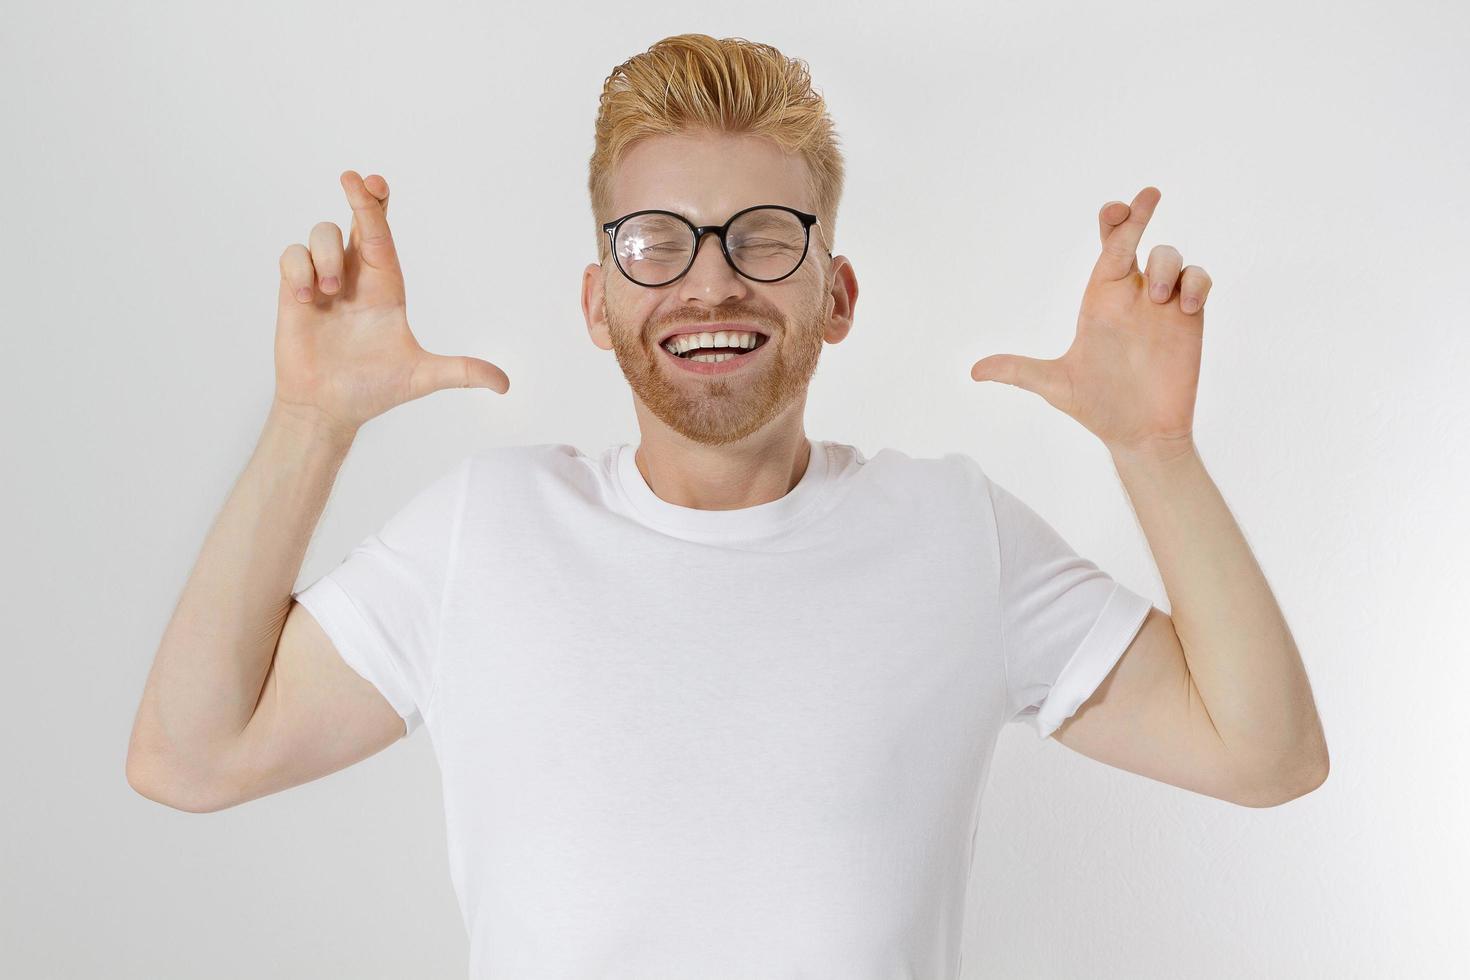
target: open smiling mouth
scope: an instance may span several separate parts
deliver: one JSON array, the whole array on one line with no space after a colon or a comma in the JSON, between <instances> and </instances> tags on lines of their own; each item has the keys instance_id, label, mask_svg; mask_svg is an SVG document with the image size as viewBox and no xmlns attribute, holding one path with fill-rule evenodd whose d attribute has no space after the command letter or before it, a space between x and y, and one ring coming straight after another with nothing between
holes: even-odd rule
<instances>
[{"instance_id":1,"label":"open smiling mouth","mask_svg":"<svg viewBox=\"0 0 1470 980\"><path fill-rule=\"evenodd\" d=\"M698 374L723 373L743 367L746 362L769 341L769 336L756 333L753 347L730 346L693 346L677 354L664 345L660 345L664 352L684 369Z\"/></svg>"},{"instance_id":2,"label":"open smiling mouth","mask_svg":"<svg viewBox=\"0 0 1470 980\"><path fill-rule=\"evenodd\" d=\"M733 358L747 355L765 344L769 338L757 333L753 345L748 347L736 346L694 346L675 355L681 359L705 363L717 363Z\"/></svg>"}]
</instances>

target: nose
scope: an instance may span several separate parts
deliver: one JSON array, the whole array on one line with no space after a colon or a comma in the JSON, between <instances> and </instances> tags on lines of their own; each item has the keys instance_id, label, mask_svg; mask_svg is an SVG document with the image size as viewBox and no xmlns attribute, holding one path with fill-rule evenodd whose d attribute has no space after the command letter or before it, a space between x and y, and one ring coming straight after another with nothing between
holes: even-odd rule
<instances>
[{"instance_id":1,"label":"nose","mask_svg":"<svg viewBox=\"0 0 1470 980\"><path fill-rule=\"evenodd\" d=\"M748 293L748 282L736 272L726 260L717 234L709 233L704 235L698 243L692 265L678 284L682 300L694 302L703 302L716 306L732 298L736 298Z\"/></svg>"}]
</instances>

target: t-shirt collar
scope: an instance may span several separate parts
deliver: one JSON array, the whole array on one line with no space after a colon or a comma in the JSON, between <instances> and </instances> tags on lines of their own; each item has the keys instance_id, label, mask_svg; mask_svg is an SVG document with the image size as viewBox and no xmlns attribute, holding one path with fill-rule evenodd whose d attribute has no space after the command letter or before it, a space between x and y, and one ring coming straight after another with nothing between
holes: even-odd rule
<instances>
[{"instance_id":1,"label":"t-shirt collar","mask_svg":"<svg viewBox=\"0 0 1470 980\"><path fill-rule=\"evenodd\" d=\"M623 495L638 516L648 524L680 537L703 541L732 541L767 537L787 530L803 519L822 496L828 484L829 468L827 441L808 438L810 455L807 467L798 483L782 497L755 506L726 510L708 510L675 505L657 496L648 485L637 465L634 456L637 446L625 444L618 446L614 469L615 479Z\"/></svg>"}]
</instances>

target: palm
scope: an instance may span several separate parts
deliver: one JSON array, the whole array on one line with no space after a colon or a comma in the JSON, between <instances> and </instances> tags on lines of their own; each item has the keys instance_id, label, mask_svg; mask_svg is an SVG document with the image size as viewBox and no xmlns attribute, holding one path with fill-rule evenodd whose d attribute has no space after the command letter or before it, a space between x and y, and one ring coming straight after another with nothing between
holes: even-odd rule
<instances>
[{"instance_id":1,"label":"palm","mask_svg":"<svg viewBox=\"0 0 1470 980\"><path fill-rule=\"evenodd\" d=\"M338 419L370 419L417 396L411 393L411 372L423 350L411 333L403 306L374 307L350 305L328 311L306 323L282 322L276 336L276 356L278 367L277 398L284 403L314 404Z\"/></svg>"},{"instance_id":2,"label":"palm","mask_svg":"<svg viewBox=\"0 0 1470 980\"><path fill-rule=\"evenodd\" d=\"M1076 336L1059 363L1068 381L1066 402L1055 406L1083 423L1107 445L1135 445L1152 438L1167 440L1187 438L1191 433L1202 352L1203 315L1183 316L1176 303L1158 304L1148 298L1145 279L1135 266L1123 280L1090 281L1083 297Z\"/></svg>"}]
</instances>

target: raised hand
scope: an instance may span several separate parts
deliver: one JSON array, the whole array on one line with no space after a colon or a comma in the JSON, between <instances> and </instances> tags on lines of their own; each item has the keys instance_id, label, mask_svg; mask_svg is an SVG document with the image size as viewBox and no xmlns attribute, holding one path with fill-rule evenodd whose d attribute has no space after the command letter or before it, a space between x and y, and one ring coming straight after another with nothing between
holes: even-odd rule
<instances>
[{"instance_id":1,"label":"raised hand","mask_svg":"<svg viewBox=\"0 0 1470 980\"><path fill-rule=\"evenodd\" d=\"M1083 295L1074 341L1061 357L1046 360L1007 354L990 355L973 364L970 377L978 381L997 381L1034 392L1096 434L1113 452L1147 453L1167 458L1192 448L1193 419L1202 349L1203 305L1213 282L1203 268L1194 265L1183 267L1179 250L1163 244L1150 250L1147 273L1141 274L1135 260L1140 239L1162 193L1150 185L1139 192L1130 205L1111 201L1099 212L1099 230L1103 246Z\"/></svg>"},{"instance_id":2,"label":"raised hand","mask_svg":"<svg viewBox=\"0 0 1470 980\"><path fill-rule=\"evenodd\" d=\"M351 436L368 420L400 404L444 388L481 387L507 394L510 380L498 366L477 358L429 353L420 346L408 327L403 276L386 216L389 188L382 176L370 175L371 187L356 171L346 170L339 178L352 211L351 231L345 251L339 226L326 220L312 227L308 245L292 244L281 255L275 355L276 379L275 404L282 409Z\"/></svg>"}]
</instances>

